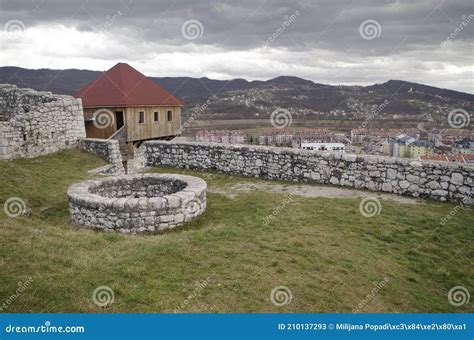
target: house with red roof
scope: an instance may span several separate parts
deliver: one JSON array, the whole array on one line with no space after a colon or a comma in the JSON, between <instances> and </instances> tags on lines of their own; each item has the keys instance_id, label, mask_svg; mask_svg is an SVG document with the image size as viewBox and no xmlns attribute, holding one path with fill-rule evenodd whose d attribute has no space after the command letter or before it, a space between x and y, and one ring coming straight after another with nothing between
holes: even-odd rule
<instances>
[{"instance_id":1,"label":"house with red roof","mask_svg":"<svg viewBox=\"0 0 474 340\"><path fill-rule=\"evenodd\" d=\"M440 154L438 155L423 155L419 157L420 160L437 161L445 162L458 163L464 164L472 162L470 157L465 157L467 156L471 156L473 155L452 154Z\"/></svg>"},{"instance_id":2,"label":"house with red roof","mask_svg":"<svg viewBox=\"0 0 474 340\"><path fill-rule=\"evenodd\" d=\"M131 144L149 139L171 139L177 135L181 125L181 107L183 103L162 87L126 63L118 63L114 67L103 73L96 79L82 88L73 95L77 98L82 99L85 120L86 134L88 138L115 139Z\"/></svg>"}]
</instances>

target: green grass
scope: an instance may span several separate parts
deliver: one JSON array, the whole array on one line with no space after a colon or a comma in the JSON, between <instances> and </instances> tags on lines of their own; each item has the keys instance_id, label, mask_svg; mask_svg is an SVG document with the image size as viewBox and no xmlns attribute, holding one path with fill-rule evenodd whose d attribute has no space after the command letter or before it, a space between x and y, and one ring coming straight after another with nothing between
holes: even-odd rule
<instances>
[{"instance_id":1,"label":"green grass","mask_svg":"<svg viewBox=\"0 0 474 340\"><path fill-rule=\"evenodd\" d=\"M381 215L367 219L358 212L359 199L337 199L296 197L267 225L263 220L287 199L287 195L257 190L239 194L234 200L220 194L208 193L208 209L199 219L181 228L162 235L120 235L79 228L70 224L66 199L66 188L72 183L89 177L87 170L103 164L98 158L79 151L68 151L34 159L0 163L0 170L3 174L0 195L1 204L10 197L20 197L32 211L32 215L13 218L0 213L0 306L10 298L4 312L171 312L180 307L182 312L350 312L374 289L374 284L388 278L388 283L366 303L361 312L473 312L472 302L457 308L448 302L447 293L454 286L464 286L474 295L473 246L474 242L473 209L461 209L442 228L434 229L456 205L429 201L424 204L411 205L382 200ZM204 173L174 169L154 169L154 171L184 173L199 176L207 181L211 189L225 188L238 182L260 180L214 173ZM99 286L110 286L115 294L114 303L106 308L95 305L92 299L93 290ZM290 304L278 308L270 302L270 291L277 286L287 286L294 296ZM22 293L16 294L18 284L26 281L31 275L33 280Z\"/></svg>"}]
</instances>

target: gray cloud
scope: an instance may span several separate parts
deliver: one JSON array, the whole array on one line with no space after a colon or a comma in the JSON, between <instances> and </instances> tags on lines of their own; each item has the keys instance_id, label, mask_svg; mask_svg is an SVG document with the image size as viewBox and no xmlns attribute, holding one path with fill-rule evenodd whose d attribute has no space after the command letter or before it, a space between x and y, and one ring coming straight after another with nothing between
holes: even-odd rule
<instances>
[{"instance_id":1,"label":"gray cloud","mask_svg":"<svg viewBox=\"0 0 474 340\"><path fill-rule=\"evenodd\" d=\"M216 51L228 56L233 53L231 58L212 65L203 60L202 67L194 70L193 75L264 78L274 76L283 71L314 80L335 83L363 83L398 78L421 82L473 92L472 77L472 61L474 25L474 13L472 1L388 0L354 1L344 0L252 1L248 0L234 1L219 0L199 1L65 1L33 0L9 1L3 0L1 6L1 19L3 23L16 19L22 21L29 30L62 24L83 33L99 33L106 30L110 50L83 50L82 58L88 59L88 65L104 65L100 61L123 57L129 62L146 63L146 58L161 60L159 55L193 53L205 58ZM198 20L203 28L202 36L194 40L187 40L182 34L182 24L189 20ZM359 29L365 20L375 20L380 29L375 39L364 39ZM238 60L239 53L248 58L249 52L256 49L260 52L251 54L259 60ZM7 49L15 47L15 42L7 41ZM241 69L257 65L261 65L255 69ZM275 62L276 68L264 66ZM262 49L266 41L268 54ZM185 75L186 68L184 64L181 75ZM180 71L173 66L172 73ZM120 50L120 44L127 47ZM31 60L24 63L31 65Z\"/></svg>"}]
</instances>

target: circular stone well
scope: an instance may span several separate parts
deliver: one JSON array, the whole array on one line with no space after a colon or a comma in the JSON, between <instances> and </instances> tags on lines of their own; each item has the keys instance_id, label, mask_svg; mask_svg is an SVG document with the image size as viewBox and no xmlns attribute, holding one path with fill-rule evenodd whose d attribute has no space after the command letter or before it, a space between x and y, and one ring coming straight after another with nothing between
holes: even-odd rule
<instances>
[{"instance_id":1,"label":"circular stone well","mask_svg":"<svg viewBox=\"0 0 474 340\"><path fill-rule=\"evenodd\" d=\"M95 180L86 181L72 185L67 191L70 214L73 222L82 225L126 233L156 232L177 227L193 219L204 212L206 207L206 191L207 185L205 181L196 177L171 174L142 174L138 175L125 175Z\"/></svg>"}]
</instances>

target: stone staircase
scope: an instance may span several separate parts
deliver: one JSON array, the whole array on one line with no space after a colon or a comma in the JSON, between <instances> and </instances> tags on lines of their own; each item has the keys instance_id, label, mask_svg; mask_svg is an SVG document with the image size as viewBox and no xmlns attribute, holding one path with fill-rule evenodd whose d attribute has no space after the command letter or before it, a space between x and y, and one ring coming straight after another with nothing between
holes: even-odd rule
<instances>
[{"instance_id":1,"label":"stone staircase","mask_svg":"<svg viewBox=\"0 0 474 340\"><path fill-rule=\"evenodd\" d=\"M130 151L129 145L127 144L125 140L119 140L119 147L122 158L123 161L127 161L132 158L133 158L133 151Z\"/></svg>"},{"instance_id":2,"label":"stone staircase","mask_svg":"<svg viewBox=\"0 0 474 340\"><path fill-rule=\"evenodd\" d=\"M143 148L140 148L141 143L136 144L132 143L127 143L126 138L127 134L124 126L118 130L111 136L107 139L112 140L117 140L118 142L121 160L124 170L126 174L132 174L141 171L144 167L144 154Z\"/></svg>"},{"instance_id":3,"label":"stone staircase","mask_svg":"<svg viewBox=\"0 0 474 340\"><path fill-rule=\"evenodd\" d=\"M119 144L119 147L123 162L127 162L128 160L133 158L133 145L127 143L126 140L126 131L125 126L122 126L122 127L109 137L108 139L118 140Z\"/></svg>"}]
</instances>

